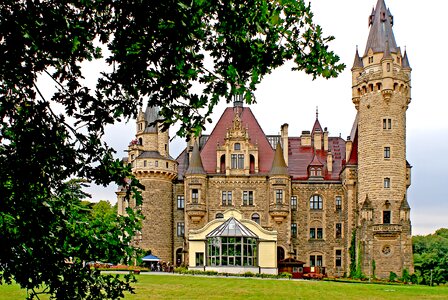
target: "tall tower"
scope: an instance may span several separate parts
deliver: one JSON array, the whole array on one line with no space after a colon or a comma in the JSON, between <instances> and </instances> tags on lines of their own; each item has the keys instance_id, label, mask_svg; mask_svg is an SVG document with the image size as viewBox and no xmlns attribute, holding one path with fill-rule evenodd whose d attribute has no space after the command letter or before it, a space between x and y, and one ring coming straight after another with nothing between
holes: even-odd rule
<instances>
[{"instance_id":1,"label":"tall tower","mask_svg":"<svg viewBox=\"0 0 448 300\"><path fill-rule=\"evenodd\" d=\"M388 277L390 272L401 275L403 269L413 272L412 253L411 226L409 216L409 206L406 200L407 190L410 184L410 168L406 160L406 111L410 102L411 80L411 71L406 52L402 56L401 49L397 46L393 32L393 17L383 0L378 1L369 18L370 31L364 54L360 57L357 49L352 70L352 99L358 112L358 197L357 204L358 212L357 249L358 261L362 261L362 272L371 276Z\"/></svg>"},{"instance_id":2,"label":"tall tower","mask_svg":"<svg viewBox=\"0 0 448 300\"><path fill-rule=\"evenodd\" d=\"M162 131L157 121L159 118L159 110L155 107L148 107L145 112L140 111L137 118L137 132L135 138L130 144L128 148L128 163L132 165L132 172L145 188L141 191L143 199L142 208L142 212L145 218L142 222L142 231L140 236L137 241L139 247L146 250L151 250L152 254L157 255L161 260L169 262L173 260L173 187L173 181L177 176L177 163L169 154L169 135L168 131ZM119 213L124 213L124 207L120 192L118 193Z\"/></svg>"}]
</instances>

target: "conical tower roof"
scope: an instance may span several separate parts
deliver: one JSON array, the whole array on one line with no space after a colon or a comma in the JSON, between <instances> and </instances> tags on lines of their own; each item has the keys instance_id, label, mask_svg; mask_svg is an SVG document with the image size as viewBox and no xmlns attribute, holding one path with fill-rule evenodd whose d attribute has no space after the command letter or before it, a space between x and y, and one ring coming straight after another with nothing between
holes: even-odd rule
<instances>
[{"instance_id":1,"label":"conical tower roof","mask_svg":"<svg viewBox=\"0 0 448 300\"><path fill-rule=\"evenodd\" d=\"M406 49L402 60L402 67L406 69L411 69L408 58L407 53Z\"/></svg>"},{"instance_id":2,"label":"conical tower roof","mask_svg":"<svg viewBox=\"0 0 448 300\"><path fill-rule=\"evenodd\" d=\"M199 148L197 141L195 141L192 152L190 161L189 166L185 174L206 174L206 173L203 167L202 160L200 155Z\"/></svg>"},{"instance_id":3,"label":"conical tower roof","mask_svg":"<svg viewBox=\"0 0 448 300\"><path fill-rule=\"evenodd\" d=\"M361 209L364 210L374 209L373 208L372 204L368 197L368 195L366 195L366 198L363 204Z\"/></svg>"},{"instance_id":4,"label":"conical tower roof","mask_svg":"<svg viewBox=\"0 0 448 300\"><path fill-rule=\"evenodd\" d=\"M410 206L407 200L407 199L406 195L405 195L402 201L400 206L400 210L410 210Z\"/></svg>"},{"instance_id":5,"label":"conical tower roof","mask_svg":"<svg viewBox=\"0 0 448 300\"><path fill-rule=\"evenodd\" d=\"M279 142L278 141L276 148L275 155L274 153L274 158L271 169L269 174L270 176L275 175L288 175L288 168L284 159L283 155L283 151L281 146Z\"/></svg>"},{"instance_id":6,"label":"conical tower roof","mask_svg":"<svg viewBox=\"0 0 448 300\"><path fill-rule=\"evenodd\" d=\"M314 152L314 155L312 160L309 165L310 166L314 166L323 167L324 164L320 161L316 154L316 152Z\"/></svg>"},{"instance_id":7,"label":"conical tower roof","mask_svg":"<svg viewBox=\"0 0 448 300\"><path fill-rule=\"evenodd\" d=\"M359 68L363 68L364 67L363 64L361 57L359 56L358 47L356 47L356 51L353 65L352 70Z\"/></svg>"},{"instance_id":8,"label":"conical tower roof","mask_svg":"<svg viewBox=\"0 0 448 300\"><path fill-rule=\"evenodd\" d=\"M147 126L144 131L146 133L156 133L158 132L157 128L157 124L152 124L160 118L159 112L159 108L158 107L154 107L148 106L145 111L145 121L147 122Z\"/></svg>"},{"instance_id":9,"label":"conical tower roof","mask_svg":"<svg viewBox=\"0 0 448 300\"><path fill-rule=\"evenodd\" d=\"M393 32L392 28L393 24L393 17L389 10L386 7L384 0L378 0L375 10L372 12L371 21L371 26L365 50L364 57L368 54L369 49L372 49L374 53L383 52L386 50L386 40L389 42L390 52L397 53L398 49Z\"/></svg>"}]
</instances>

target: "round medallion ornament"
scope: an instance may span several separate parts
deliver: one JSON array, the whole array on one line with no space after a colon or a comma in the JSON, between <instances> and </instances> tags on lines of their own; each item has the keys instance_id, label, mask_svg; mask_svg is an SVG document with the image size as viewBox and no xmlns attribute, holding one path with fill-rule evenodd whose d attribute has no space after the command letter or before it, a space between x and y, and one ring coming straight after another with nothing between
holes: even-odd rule
<instances>
[{"instance_id":1,"label":"round medallion ornament","mask_svg":"<svg viewBox=\"0 0 448 300\"><path fill-rule=\"evenodd\" d=\"M391 254L391 250L392 251L390 246L388 245L384 246L382 249L382 253L387 256Z\"/></svg>"}]
</instances>

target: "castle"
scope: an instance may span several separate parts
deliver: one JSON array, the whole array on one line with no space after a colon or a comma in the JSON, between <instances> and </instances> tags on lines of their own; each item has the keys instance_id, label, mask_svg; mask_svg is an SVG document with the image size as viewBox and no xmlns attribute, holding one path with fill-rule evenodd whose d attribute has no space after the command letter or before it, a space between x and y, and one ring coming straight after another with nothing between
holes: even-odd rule
<instances>
[{"instance_id":1,"label":"castle","mask_svg":"<svg viewBox=\"0 0 448 300\"><path fill-rule=\"evenodd\" d=\"M145 216L137 242L139 247L149 250L163 260L187 265L191 268L237 272L251 271L269 273L278 273L278 261L291 257L310 267L326 267L326 273L335 277L350 273L350 265L357 264L366 276L388 277L391 271L400 275L405 268L413 273L410 209L407 199L411 167L406 159L406 113L411 97L411 70L406 53L397 46L392 29L393 17L383 0L379 1L369 17L370 30L364 54L360 56L357 48L352 69L352 97L357 113L350 136L345 139L329 136L327 128L321 126L317 113L315 122L310 131L302 131L299 136L289 136L288 124L282 124L280 135L266 135L249 107L244 107L241 99L236 97L233 106L226 108L210 135L202 135L190 141L184 151L175 159L169 155L169 133L152 124L158 119L158 108L150 107L138 114L136 139L129 145L127 161L132 165L132 171L144 186L142 211ZM123 201L124 191L117 191L119 213L124 214L127 202Z\"/></svg>"}]
</instances>

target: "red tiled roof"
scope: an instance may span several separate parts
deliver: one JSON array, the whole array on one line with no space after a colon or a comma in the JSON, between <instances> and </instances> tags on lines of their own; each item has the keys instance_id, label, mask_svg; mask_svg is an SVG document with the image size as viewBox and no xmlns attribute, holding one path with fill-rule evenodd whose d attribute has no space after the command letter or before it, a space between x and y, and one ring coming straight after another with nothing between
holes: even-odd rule
<instances>
[{"instance_id":1,"label":"red tiled roof","mask_svg":"<svg viewBox=\"0 0 448 300\"><path fill-rule=\"evenodd\" d=\"M304 180L308 179L308 167L314 158L316 159L326 167L327 155L328 151L320 150L316 150L316 158L314 155L314 148L311 146L301 146L301 139L298 137L291 137L289 140L289 173L292 177L293 180ZM342 161L345 156L345 142L342 138L336 137L329 137L329 150L331 150L333 157L333 167L331 173L326 172L323 180L339 180L339 174L342 169Z\"/></svg>"},{"instance_id":2,"label":"red tiled roof","mask_svg":"<svg viewBox=\"0 0 448 300\"><path fill-rule=\"evenodd\" d=\"M242 110L241 115L241 120L242 128L247 128L249 133L250 143L258 145L259 152L259 173L268 173L271 168L274 156L274 151L272 148L258 122L249 107L238 107ZM217 144L222 145L224 144L224 139L226 135L227 129L232 127L232 120L233 122L235 112L233 107L226 108L201 151L201 156L204 169L208 173L216 173L216 152Z\"/></svg>"}]
</instances>

